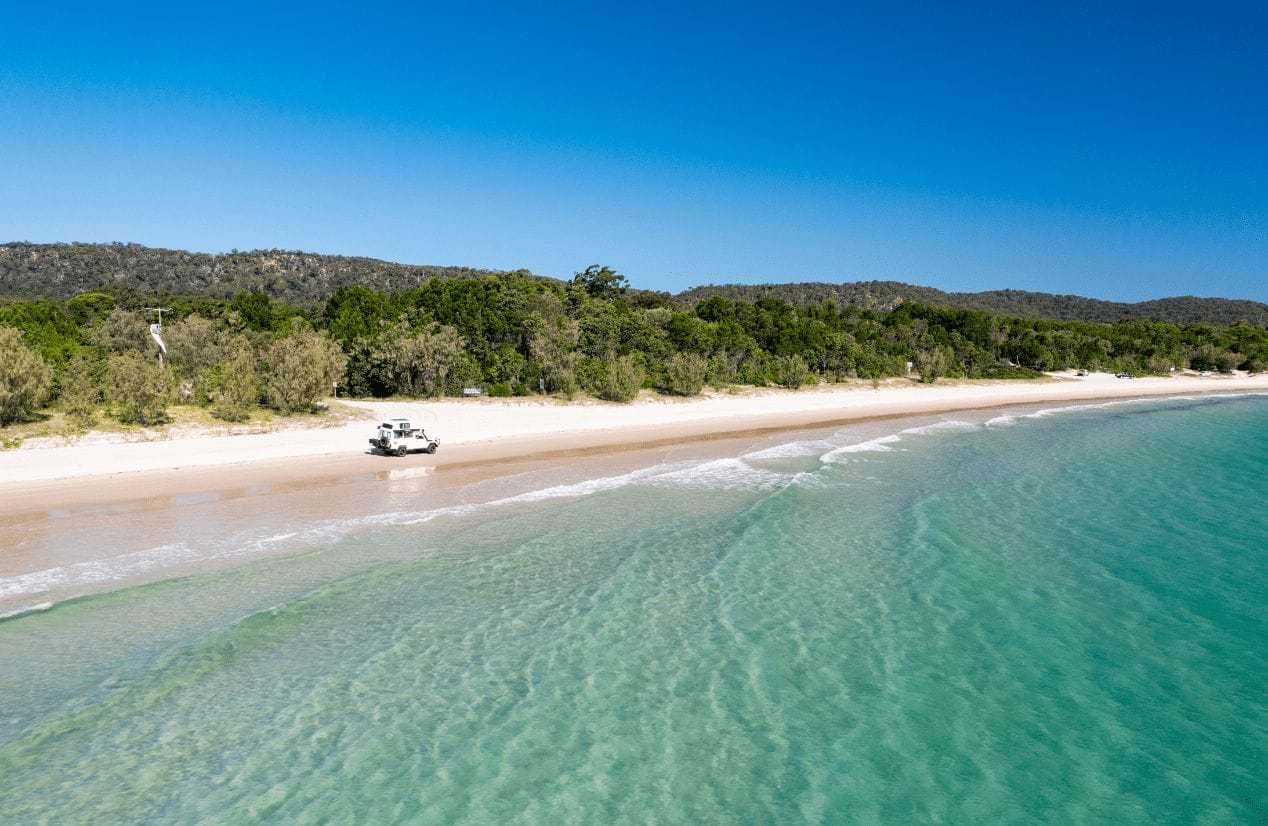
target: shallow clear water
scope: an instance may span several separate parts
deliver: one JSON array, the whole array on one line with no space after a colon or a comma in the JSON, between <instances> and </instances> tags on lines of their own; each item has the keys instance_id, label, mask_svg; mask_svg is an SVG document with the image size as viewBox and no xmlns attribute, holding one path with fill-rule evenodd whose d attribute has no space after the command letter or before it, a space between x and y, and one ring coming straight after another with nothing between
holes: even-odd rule
<instances>
[{"instance_id":1,"label":"shallow clear water","mask_svg":"<svg viewBox=\"0 0 1268 826\"><path fill-rule=\"evenodd\" d=\"M63 602L0 622L0 822L543 822L996 821L1257 822L1268 816L1268 440L1268 398L1240 397L1099 405L1026 415L986 414L869 434L827 431L730 458L664 463L467 507L410 510L409 489L397 490L391 517L327 541L315 533L309 552ZM243 538L226 531L203 541L231 554Z\"/></svg>"}]
</instances>

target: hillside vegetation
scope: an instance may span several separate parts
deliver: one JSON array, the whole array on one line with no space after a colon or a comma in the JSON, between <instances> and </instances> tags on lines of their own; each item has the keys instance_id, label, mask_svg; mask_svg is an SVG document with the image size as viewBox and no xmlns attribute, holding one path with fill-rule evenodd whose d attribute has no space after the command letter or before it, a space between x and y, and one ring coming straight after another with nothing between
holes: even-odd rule
<instances>
[{"instance_id":1,"label":"hillside vegetation","mask_svg":"<svg viewBox=\"0 0 1268 826\"><path fill-rule=\"evenodd\" d=\"M371 259L274 250L206 254L146 247L135 244L0 244L0 299L68 298L104 288L113 294L130 291L153 295L229 299L241 291L258 292L293 305L316 307L341 288L362 287L388 293L408 292L436 278L460 279L479 278L496 273L472 268L406 265ZM694 288L673 297L673 304L688 308L712 296L748 302L761 298L777 298L799 308L831 301L843 308L851 305L882 313L904 302L985 312L997 315L1044 320L1112 323L1126 319L1162 321L1179 324L1198 323L1268 325L1268 305L1252 301L1182 296L1137 303L1110 302L1076 296L1009 290L974 293L954 293L892 281L871 281L836 284L814 283L748 285L713 285ZM626 293L647 305L669 305L668 295L630 289Z\"/></svg>"},{"instance_id":2,"label":"hillside vegetation","mask_svg":"<svg viewBox=\"0 0 1268 826\"><path fill-rule=\"evenodd\" d=\"M208 254L148 247L135 244L47 244L11 243L0 245L0 297L25 299L50 297L66 299L105 287L137 291L149 294L229 298L242 291L258 291L288 303L304 305L321 304L340 287L358 286L389 292L408 291L434 278L475 278L490 273L466 267L413 266L370 259L273 250Z\"/></svg>"},{"instance_id":3,"label":"hillside vegetation","mask_svg":"<svg viewBox=\"0 0 1268 826\"><path fill-rule=\"evenodd\" d=\"M1150 320L1177 323L1208 323L1231 324L1240 322L1268 326L1268 305L1252 301L1188 296L1165 298L1136 303L1112 302L1078 296L1007 290L967 293L951 293L932 288L891 281L869 281L837 284L811 282L805 283L749 285L712 285L693 288L675 297L688 306L715 295L734 300L752 301L763 297L778 298L797 306L807 306L828 300L843 306L853 305L875 311L887 311L906 301L920 304L981 311L997 315L1047 320L1111 323L1126 319Z\"/></svg>"},{"instance_id":4,"label":"hillside vegetation","mask_svg":"<svg viewBox=\"0 0 1268 826\"><path fill-rule=\"evenodd\" d=\"M520 271L459 278L429 277L416 287L388 292L360 286L339 286L323 303L289 303L259 291L241 291L228 298L160 296L121 286L64 298L14 300L0 306L0 425L29 418L48 399L83 427L104 414L143 424L162 421L174 401L203 405L221 419L243 420L262 404L284 412L308 411L338 383L340 395L429 397L458 394L473 385L494 396L588 393L608 401L629 401L643 389L684 396L698 395L706 384L799 387L805 383L907 376L931 383L941 378L1034 378L1042 371L1077 367L1163 374L1175 369L1263 371L1268 357L1268 327L1246 324L1180 324L1129 319L1110 324L1037 320L907 302L883 311L827 300L800 306L769 295L749 300L714 295L690 305L675 305L667 295L630 290L623 275L594 265L565 283ZM161 328L168 350L162 362L148 327L156 301L171 309Z\"/></svg>"}]
</instances>

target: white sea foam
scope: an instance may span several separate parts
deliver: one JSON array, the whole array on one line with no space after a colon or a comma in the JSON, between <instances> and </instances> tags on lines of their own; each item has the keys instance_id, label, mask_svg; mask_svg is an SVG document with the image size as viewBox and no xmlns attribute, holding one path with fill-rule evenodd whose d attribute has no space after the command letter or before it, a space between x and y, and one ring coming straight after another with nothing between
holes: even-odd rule
<instances>
[{"instance_id":1,"label":"white sea foam","mask_svg":"<svg viewBox=\"0 0 1268 826\"><path fill-rule=\"evenodd\" d=\"M82 562L0 579L0 600L27 594L45 592L56 588L112 581L197 558L196 552L182 544L171 544L106 559Z\"/></svg>"},{"instance_id":2,"label":"white sea foam","mask_svg":"<svg viewBox=\"0 0 1268 826\"><path fill-rule=\"evenodd\" d=\"M407 479L422 477L432 473L433 467L424 465L412 467L393 469L389 471L388 477L390 480Z\"/></svg>"},{"instance_id":3,"label":"white sea foam","mask_svg":"<svg viewBox=\"0 0 1268 826\"><path fill-rule=\"evenodd\" d=\"M741 457L745 460L766 460L817 456L836 447L836 443L824 440L807 440L805 441L796 441L780 444L745 454Z\"/></svg>"},{"instance_id":4,"label":"white sea foam","mask_svg":"<svg viewBox=\"0 0 1268 826\"><path fill-rule=\"evenodd\" d=\"M168 544L107 558L71 564L0 579L0 600L65 588L78 588L143 576L154 571L214 560L257 557L331 544L354 532L370 527L407 526L429 522L441 517L460 517L486 509L560 498L578 498L626 486L636 481L679 469L681 465L658 465L618 476L604 477L532 491L483 503L470 503L417 511L399 511L328 520L299 529L261 535L240 534Z\"/></svg>"},{"instance_id":5,"label":"white sea foam","mask_svg":"<svg viewBox=\"0 0 1268 826\"><path fill-rule=\"evenodd\" d=\"M27 606L3 613L0 613L0 621L18 617L26 614L46 611L50 609L54 606L54 602L42 602L34 605Z\"/></svg>"},{"instance_id":6,"label":"white sea foam","mask_svg":"<svg viewBox=\"0 0 1268 826\"><path fill-rule=\"evenodd\" d=\"M1119 399L1080 404L1070 404L1057 407L1046 408L1024 414L1004 414L987 421L986 426L995 426L1011 424L1023 419L1041 419L1060 414L1075 413L1094 410L1102 410L1121 406L1147 404L1162 404L1179 401L1200 401L1268 395L1268 393L1256 391L1215 393L1196 395L1184 395Z\"/></svg>"},{"instance_id":7,"label":"white sea foam","mask_svg":"<svg viewBox=\"0 0 1268 826\"><path fill-rule=\"evenodd\" d=\"M518 503L537 502L560 498L577 498L617 489L651 478L683 466L688 463L666 465L658 465L615 476L591 479L528 492L490 502L485 506L495 506Z\"/></svg>"},{"instance_id":8,"label":"white sea foam","mask_svg":"<svg viewBox=\"0 0 1268 826\"><path fill-rule=\"evenodd\" d=\"M838 447L825 453L819 457L820 462L827 464L833 463L850 454L865 452L885 452L893 450L889 445L902 441L900 435L892 434L854 444Z\"/></svg>"},{"instance_id":9,"label":"white sea foam","mask_svg":"<svg viewBox=\"0 0 1268 826\"><path fill-rule=\"evenodd\" d=\"M895 449L892 445L902 441L904 437L930 435L946 431L978 429L979 425L969 421L950 419L906 428L895 433L852 444L836 447L822 454L818 459L826 465L841 461L850 454L870 452L887 452Z\"/></svg>"},{"instance_id":10,"label":"white sea foam","mask_svg":"<svg viewBox=\"0 0 1268 826\"><path fill-rule=\"evenodd\" d=\"M771 491L785 486L793 479L793 474L759 468L742 459L725 458L707 462L695 464L661 473L648 478L643 482L651 486L722 490Z\"/></svg>"},{"instance_id":11,"label":"white sea foam","mask_svg":"<svg viewBox=\"0 0 1268 826\"><path fill-rule=\"evenodd\" d=\"M1084 404L1067 405L1059 407L1042 409L1028 414L1024 414L1023 418L1034 419L1044 418L1059 414L1102 409L1129 404L1135 404L1144 401L1158 401L1154 399L1127 399Z\"/></svg>"},{"instance_id":12,"label":"white sea foam","mask_svg":"<svg viewBox=\"0 0 1268 826\"><path fill-rule=\"evenodd\" d=\"M792 475L787 484L788 487L793 487L815 489L838 488L843 486L839 480L830 480L822 474L816 471L801 471Z\"/></svg>"},{"instance_id":13,"label":"white sea foam","mask_svg":"<svg viewBox=\"0 0 1268 826\"><path fill-rule=\"evenodd\" d=\"M979 426L975 423L959 420L944 420L925 425L908 428L900 431L898 435L921 435L950 430L973 430Z\"/></svg>"}]
</instances>

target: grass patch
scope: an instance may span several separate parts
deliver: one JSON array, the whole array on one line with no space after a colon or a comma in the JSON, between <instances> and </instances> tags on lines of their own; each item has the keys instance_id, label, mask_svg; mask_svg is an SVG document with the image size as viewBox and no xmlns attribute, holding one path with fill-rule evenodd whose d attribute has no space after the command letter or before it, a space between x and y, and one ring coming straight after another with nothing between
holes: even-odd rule
<instances>
[{"instance_id":1,"label":"grass patch","mask_svg":"<svg viewBox=\"0 0 1268 826\"><path fill-rule=\"evenodd\" d=\"M1028 368L1003 365L992 365L982 369L976 378L991 379L1043 379L1047 376L1042 372Z\"/></svg>"},{"instance_id":2,"label":"grass patch","mask_svg":"<svg viewBox=\"0 0 1268 826\"><path fill-rule=\"evenodd\" d=\"M292 427L319 428L338 426L364 417L366 411L337 402L330 402L314 411L286 416L266 408L255 408L245 422L227 422L213 416L208 408L194 405L173 405L168 408L168 419L164 423L145 426L120 422L105 410L99 410L94 422L87 428L80 426L60 410L49 408L39 411L32 420L0 427L0 450L18 449L25 440L44 438L74 439L92 433L139 437L143 440L169 438L175 435L195 432L214 435L276 431Z\"/></svg>"}]
</instances>

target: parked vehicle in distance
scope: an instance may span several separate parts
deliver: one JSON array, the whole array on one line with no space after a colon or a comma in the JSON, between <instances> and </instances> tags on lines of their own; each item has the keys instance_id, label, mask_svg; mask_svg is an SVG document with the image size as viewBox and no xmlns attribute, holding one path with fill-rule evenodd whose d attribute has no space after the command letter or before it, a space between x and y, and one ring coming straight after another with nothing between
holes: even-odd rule
<instances>
[{"instance_id":1,"label":"parked vehicle in distance","mask_svg":"<svg viewBox=\"0 0 1268 826\"><path fill-rule=\"evenodd\" d=\"M403 456L411 452L435 453L438 446L438 440L428 437L423 428L413 428L409 420L401 418L391 418L380 424L375 436L369 439L371 450L378 450L386 455Z\"/></svg>"},{"instance_id":2,"label":"parked vehicle in distance","mask_svg":"<svg viewBox=\"0 0 1268 826\"><path fill-rule=\"evenodd\" d=\"M1134 375L1128 372L1120 372L1115 374L1116 378L1125 379L1130 379L1134 378Z\"/></svg>"},{"instance_id":3,"label":"parked vehicle in distance","mask_svg":"<svg viewBox=\"0 0 1268 826\"><path fill-rule=\"evenodd\" d=\"M1088 370L1084 369L1080 369L1076 371L1076 375L1080 377L1085 377L1089 375Z\"/></svg>"},{"instance_id":4,"label":"parked vehicle in distance","mask_svg":"<svg viewBox=\"0 0 1268 826\"><path fill-rule=\"evenodd\" d=\"M1198 370L1198 376L1203 377L1209 377L1213 375L1212 370Z\"/></svg>"}]
</instances>

